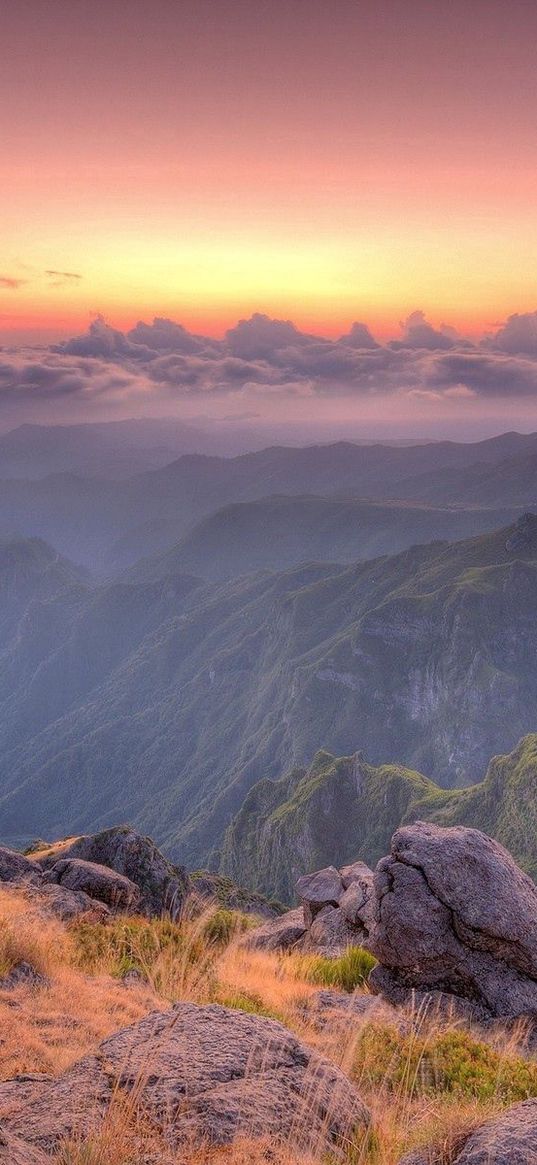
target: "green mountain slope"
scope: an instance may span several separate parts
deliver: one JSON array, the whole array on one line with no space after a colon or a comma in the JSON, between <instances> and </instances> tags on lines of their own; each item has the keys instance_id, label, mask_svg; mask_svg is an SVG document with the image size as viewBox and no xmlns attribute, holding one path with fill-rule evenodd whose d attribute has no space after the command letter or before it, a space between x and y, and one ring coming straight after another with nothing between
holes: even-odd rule
<instances>
[{"instance_id":1,"label":"green mountain slope","mask_svg":"<svg viewBox=\"0 0 537 1165\"><path fill-rule=\"evenodd\" d=\"M4 649L0 674L0 836L53 836L96 829L128 817L193 868L216 860L227 827L255 782L307 764L321 747L338 756L352 755L358 743L374 766L393 760L448 787L475 783L491 755L509 749L537 723L537 518L529 516L513 527L454 544L436 543L347 567L318 563L214 585L174 576L152 583L89 588L74 601L57 596L51 604L35 603Z\"/></svg>"},{"instance_id":2,"label":"green mountain slope","mask_svg":"<svg viewBox=\"0 0 537 1165\"><path fill-rule=\"evenodd\" d=\"M420 774L395 765L371 766L360 756L337 758L321 751L309 769L296 770L277 781L260 781L252 788L226 834L222 856L222 870L251 887L293 902L295 881L301 873L331 864L339 866L360 858L373 866L388 851L392 833L401 824L425 819L446 826L459 824L479 828L505 845L531 876L537 879L537 733L525 736L511 754L493 758L482 783L467 789L444 791Z\"/></svg>"}]
</instances>

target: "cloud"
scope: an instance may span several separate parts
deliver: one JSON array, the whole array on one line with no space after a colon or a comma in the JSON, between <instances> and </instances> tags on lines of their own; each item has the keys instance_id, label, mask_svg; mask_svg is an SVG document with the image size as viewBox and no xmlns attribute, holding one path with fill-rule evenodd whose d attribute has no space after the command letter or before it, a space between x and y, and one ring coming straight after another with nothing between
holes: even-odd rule
<instances>
[{"instance_id":1,"label":"cloud","mask_svg":"<svg viewBox=\"0 0 537 1165\"><path fill-rule=\"evenodd\" d=\"M53 269L47 269L44 274L49 279L51 287L59 288L73 283L82 280L82 275L77 273L57 270Z\"/></svg>"},{"instance_id":2,"label":"cloud","mask_svg":"<svg viewBox=\"0 0 537 1165\"><path fill-rule=\"evenodd\" d=\"M282 349L290 347L300 347L311 342L315 342L315 338L302 333L289 321L275 320L256 312L249 320L240 320L238 324L226 332L226 343L232 354L247 359L265 358Z\"/></svg>"},{"instance_id":3,"label":"cloud","mask_svg":"<svg viewBox=\"0 0 537 1165\"><path fill-rule=\"evenodd\" d=\"M378 344L365 324L354 324L348 334L334 341L301 333L292 323L257 314L231 328L222 342L195 335L176 322L158 317L151 323L140 321L127 334L110 326L101 315L92 321L87 332L47 349L0 351L0 407L22 402L29 413L43 402L79 401L91 411L93 402L158 411L175 403L229 399L235 408L248 409L248 402L283 400L369 402L388 398L460 410L485 401L537 401L537 351L512 354L493 346L491 338L479 346L433 328L421 313L413 313L405 323L403 341ZM536 316L510 317L494 338L495 343L520 343L520 319L527 344Z\"/></svg>"},{"instance_id":4,"label":"cloud","mask_svg":"<svg viewBox=\"0 0 537 1165\"><path fill-rule=\"evenodd\" d=\"M376 349L380 347L365 323L355 322L351 325L350 332L340 338L339 343L354 349Z\"/></svg>"},{"instance_id":5,"label":"cloud","mask_svg":"<svg viewBox=\"0 0 537 1165\"><path fill-rule=\"evenodd\" d=\"M393 349L401 349L405 348L433 350L442 349L447 350L453 348L456 341L453 335L453 330L436 330L428 322L422 311L415 311L400 325L403 332L403 338L392 342Z\"/></svg>"},{"instance_id":6,"label":"cloud","mask_svg":"<svg viewBox=\"0 0 537 1165\"><path fill-rule=\"evenodd\" d=\"M519 314L512 314L494 336L484 343L488 348L514 355L524 355L537 357L537 311Z\"/></svg>"},{"instance_id":7,"label":"cloud","mask_svg":"<svg viewBox=\"0 0 537 1165\"><path fill-rule=\"evenodd\" d=\"M7 290L17 290L27 282L27 280L15 277L4 275L0 275L0 289Z\"/></svg>"}]
</instances>

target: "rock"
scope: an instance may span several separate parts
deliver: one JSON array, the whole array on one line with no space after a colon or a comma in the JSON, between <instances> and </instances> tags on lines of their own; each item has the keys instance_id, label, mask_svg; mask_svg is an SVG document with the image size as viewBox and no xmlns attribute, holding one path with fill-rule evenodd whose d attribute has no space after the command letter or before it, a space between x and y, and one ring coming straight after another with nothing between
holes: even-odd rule
<instances>
[{"instance_id":1,"label":"rock","mask_svg":"<svg viewBox=\"0 0 537 1165\"><path fill-rule=\"evenodd\" d=\"M50 1165L50 1158L37 1148L29 1145L18 1138L5 1133L0 1126L0 1165Z\"/></svg>"},{"instance_id":2,"label":"rock","mask_svg":"<svg viewBox=\"0 0 537 1165\"><path fill-rule=\"evenodd\" d=\"M89 861L73 858L65 858L56 862L54 866L43 875L44 884L58 884L63 888L74 891L82 891L90 898L94 898L116 909L136 910L140 903L140 893L137 886L128 878L102 865Z\"/></svg>"},{"instance_id":3,"label":"rock","mask_svg":"<svg viewBox=\"0 0 537 1165\"><path fill-rule=\"evenodd\" d=\"M375 903L374 876L372 871L362 863L356 863L362 867L359 872L353 866L354 872L352 879L347 876L348 885L339 900L339 907L348 923L364 932L362 941L365 941L373 927L375 919Z\"/></svg>"},{"instance_id":4,"label":"rock","mask_svg":"<svg viewBox=\"0 0 537 1165\"><path fill-rule=\"evenodd\" d=\"M337 957L350 946L358 944L359 940L356 929L350 926L341 910L333 906L325 906L316 915L311 925L307 930L300 942L300 949L305 952L313 952L330 957Z\"/></svg>"},{"instance_id":5,"label":"rock","mask_svg":"<svg viewBox=\"0 0 537 1165\"><path fill-rule=\"evenodd\" d=\"M278 918L274 919L251 931L243 941L243 945L250 949L260 949L269 951L288 950L295 946L298 941L303 937L306 932L303 909L299 907L286 913Z\"/></svg>"},{"instance_id":6,"label":"rock","mask_svg":"<svg viewBox=\"0 0 537 1165\"><path fill-rule=\"evenodd\" d=\"M334 866L330 866L299 878L296 884L296 891L303 905L306 926L310 926L316 916L322 908L329 905L336 906L343 890L343 885L339 872Z\"/></svg>"},{"instance_id":7,"label":"rock","mask_svg":"<svg viewBox=\"0 0 537 1165\"><path fill-rule=\"evenodd\" d=\"M39 876L40 868L36 862L31 861L23 855L17 852L4 847L0 847L0 882L11 882L15 883L28 882L36 882Z\"/></svg>"},{"instance_id":8,"label":"rock","mask_svg":"<svg viewBox=\"0 0 537 1165\"><path fill-rule=\"evenodd\" d=\"M25 961L21 961L15 965L7 975L0 979L0 989L5 990L13 990L21 986L36 988L46 987L50 985L50 981L43 975L38 972L32 965Z\"/></svg>"},{"instance_id":9,"label":"rock","mask_svg":"<svg viewBox=\"0 0 537 1165\"><path fill-rule=\"evenodd\" d=\"M214 1005L204 1007L184 1003L167 1012L156 1012L102 1042L96 1055L87 1057L57 1079L41 1077L19 1078L0 1085L0 1118L5 1132L49 1152L67 1135L84 1136L99 1126L114 1096L135 1091L137 1105L174 1146L188 1145L199 1138L217 1145L229 1144L238 1135L271 1136L301 1147L338 1151L338 1142L349 1141L355 1130L369 1126L370 1114L346 1076L275 1021Z\"/></svg>"},{"instance_id":10,"label":"rock","mask_svg":"<svg viewBox=\"0 0 537 1165\"><path fill-rule=\"evenodd\" d=\"M376 920L368 945L381 964L371 974L370 985L396 1004L410 999L413 991L443 993L468 1002L484 1016L509 1017L537 1015L537 887L519 868L505 849L478 830L458 827L448 829L420 822L397 830L392 839L391 855L380 862L375 875Z\"/></svg>"},{"instance_id":11,"label":"rock","mask_svg":"<svg viewBox=\"0 0 537 1165\"><path fill-rule=\"evenodd\" d=\"M339 871L344 890L348 889L352 883L357 882L361 883L365 880L368 883L372 883L373 875L373 871L362 861L358 861L354 863L343 867Z\"/></svg>"},{"instance_id":12,"label":"rock","mask_svg":"<svg viewBox=\"0 0 537 1165\"><path fill-rule=\"evenodd\" d=\"M531 1099L515 1105L499 1116L488 1121L473 1132L458 1134L451 1145L432 1146L423 1151L419 1151L408 1154L400 1161L400 1165L537 1165L537 1100Z\"/></svg>"},{"instance_id":13,"label":"rock","mask_svg":"<svg viewBox=\"0 0 537 1165\"><path fill-rule=\"evenodd\" d=\"M169 912L174 918L179 915L191 887L188 876L183 867L173 865L159 850L150 838L144 837L127 825L109 829L94 835L82 836L67 844L58 854L42 859L43 866L51 866L60 858L77 858L107 867L126 877L138 887L140 892L140 909L147 914L159 916Z\"/></svg>"},{"instance_id":14,"label":"rock","mask_svg":"<svg viewBox=\"0 0 537 1165\"><path fill-rule=\"evenodd\" d=\"M103 902L90 897L86 892L67 889L64 885L52 883L42 883L35 892L34 897L47 913L51 914L63 922L69 922L82 915L87 915L96 920L103 920L111 915L110 908Z\"/></svg>"}]
</instances>

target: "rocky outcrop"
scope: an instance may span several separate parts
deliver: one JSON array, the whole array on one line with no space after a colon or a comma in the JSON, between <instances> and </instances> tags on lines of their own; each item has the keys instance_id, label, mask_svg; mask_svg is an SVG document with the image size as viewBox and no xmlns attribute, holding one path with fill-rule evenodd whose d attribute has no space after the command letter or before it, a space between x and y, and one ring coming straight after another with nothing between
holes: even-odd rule
<instances>
[{"instance_id":1,"label":"rocky outcrop","mask_svg":"<svg viewBox=\"0 0 537 1165\"><path fill-rule=\"evenodd\" d=\"M30 882L35 882L37 878L36 864L21 854L4 847L0 847L0 883L5 882L11 883Z\"/></svg>"},{"instance_id":2,"label":"rocky outcrop","mask_svg":"<svg viewBox=\"0 0 537 1165\"><path fill-rule=\"evenodd\" d=\"M52 868L43 874L43 884L57 884L68 890L83 893L89 897L104 903L114 909L135 911L140 906L141 896L138 887L127 877L97 863L74 858L65 858L55 863Z\"/></svg>"},{"instance_id":3,"label":"rocky outcrop","mask_svg":"<svg viewBox=\"0 0 537 1165\"><path fill-rule=\"evenodd\" d=\"M447 829L420 822L397 830L392 839L391 854L379 863L375 874L375 923L369 938L369 948L380 962L371 973L370 985L392 1003L406 1003L416 992L461 1001L464 1007L474 1009L476 1018L537 1016L537 887L520 869L505 849L478 830L459 827Z\"/></svg>"},{"instance_id":4,"label":"rocky outcrop","mask_svg":"<svg viewBox=\"0 0 537 1165\"><path fill-rule=\"evenodd\" d=\"M29 1145L23 1141L4 1132L0 1125L0 1165L50 1165L50 1158L40 1150L34 1146Z\"/></svg>"},{"instance_id":5,"label":"rocky outcrop","mask_svg":"<svg viewBox=\"0 0 537 1165\"><path fill-rule=\"evenodd\" d=\"M533 1099L515 1105L499 1116L487 1122L471 1133L457 1135L450 1145L434 1146L407 1155L401 1160L400 1165L537 1165L537 1100Z\"/></svg>"},{"instance_id":6,"label":"rocky outcrop","mask_svg":"<svg viewBox=\"0 0 537 1165\"><path fill-rule=\"evenodd\" d=\"M361 861L338 870L332 866L301 877L295 887L302 906L288 912L275 921L267 923L250 934L245 941L250 948L273 950L295 949L305 952L320 953L330 957L340 955L348 946L366 945L373 920L373 872Z\"/></svg>"},{"instance_id":7,"label":"rocky outcrop","mask_svg":"<svg viewBox=\"0 0 537 1165\"><path fill-rule=\"evenodd\" d=\"M191 887L189 878L183 867L174 865L167 860L151 839L143 836L127 825L106 830L94 835L82 836L71 841L54 854L41 859L42 865L48 868L60 859L79 859L106 867L127 878L139 888L139 908L145 913L158 916L168 912L174 917L179 916Z\"/></svg>"},{"instance_id":8,"label":"rocky outcrop","mask_svg":"<svg viewBox=\"0 0 537 1165\"><path fill-rule=\"evenodd\" d=\"M240 1133L281 1139L301 1147L322 1146L337 1153L338 1145L369 1124L369 1114L354 1087L340 1070L303 1044L278 1022L213 1005L204 1007L184 1003L165 1013L156 1012L102 1042L95 1056L88 1056L60 1077L20 1077L0 1085L0 1121L4 1137L18 1138L33 1149L51 1152L65 1136L84 1136L99 1127L113 1100L136 1090L136 1106L161 1130L172 1147L200 1139L219 1145L230 1143Z\"/></svg>"}]
</instances>

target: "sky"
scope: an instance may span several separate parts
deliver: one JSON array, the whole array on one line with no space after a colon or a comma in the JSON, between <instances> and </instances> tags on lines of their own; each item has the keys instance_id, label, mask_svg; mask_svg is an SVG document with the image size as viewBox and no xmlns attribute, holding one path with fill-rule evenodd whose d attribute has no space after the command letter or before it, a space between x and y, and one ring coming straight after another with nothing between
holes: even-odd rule
<instances>
[{"instance_id":1,"label":"sky","mask_svg":"<svg viewBox=\"0 0 537 1165\"><path fill-rule=\"evenodd\" d=\"M255 315L293 322L301 333L335 342L358 320L385 346L405 340L406 321L421 310L439 333L456 328L462 344L487 345L513 315L530 320L537 306L537 172L535 144L537 117L537 6L530 0L449 0L216 0L18 0L2 12L2 69L0 73L0 346L54 346L82 335L101 318L125 335L141 320L168 319L219 343L238 321ZM460 405L476 387L463 378L438 391L457 390ZM420 378L408 384L405 369L404 391L437 392ZM381 360L373 371L375 393L381 389Z\"/></svg>"}]
</instances>

